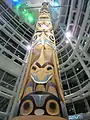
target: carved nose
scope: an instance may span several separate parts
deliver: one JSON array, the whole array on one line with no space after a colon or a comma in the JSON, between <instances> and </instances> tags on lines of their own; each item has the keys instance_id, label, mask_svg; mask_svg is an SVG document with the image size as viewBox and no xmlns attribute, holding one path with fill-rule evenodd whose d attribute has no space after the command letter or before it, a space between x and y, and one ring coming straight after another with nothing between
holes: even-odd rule
<instances>
[{"instance_id":1,"label":"carved nose","mask_svg":"<svg viewBox=\"0 0 90 120\"><path fill-rule=\"evenodd\" d=\"M41 68L37 75L38 79L39 80L43 80L46 75L44 70L42 69L44 68Z\"/></svg>"},{"instance_id":2,"label":"carved nose","mask_svg":"<svg viewBox=\"0 0 90 120\"><path fill-rule=\"evenodd\" d=\"M38 60L37 61L41 66L46 62L44 50L44 45L41 50L41 52Z\"/></svg>"}]
</instances>

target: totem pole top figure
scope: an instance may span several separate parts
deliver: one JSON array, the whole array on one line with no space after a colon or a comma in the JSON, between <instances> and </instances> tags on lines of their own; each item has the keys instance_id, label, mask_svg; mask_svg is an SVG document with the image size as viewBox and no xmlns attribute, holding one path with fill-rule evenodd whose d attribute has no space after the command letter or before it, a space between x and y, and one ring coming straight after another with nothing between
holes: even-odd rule
<instances>
[{"instance_id":1,"label":"totem pole top figure","mask_svg":"<svg viewBox=\"0 0 90 120\"><path fill-rule=\"evenodd\" d=\"M43 6L41 7L38 19L36 26L35 33L32 39L33 41L34 46L36 43L40 44L38 43L42 43L42 45L47 45L47 44L53 47L53 48L57 47L55 45L55 39L52 25L51 20L49 9L49 3L45 2L41 5Z\"/></svg>"}]
</instances>

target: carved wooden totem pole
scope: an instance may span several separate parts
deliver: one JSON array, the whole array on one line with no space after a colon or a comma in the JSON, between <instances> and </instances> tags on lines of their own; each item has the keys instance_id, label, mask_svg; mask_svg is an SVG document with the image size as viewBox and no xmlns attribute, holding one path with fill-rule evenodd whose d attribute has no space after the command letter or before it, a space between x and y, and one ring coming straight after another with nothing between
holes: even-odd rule
<instances>
[{"instance_id":1,"label":"carved wooden totem pole","mask_svg":"<svg viewBox=\"0 0 90 120\"><path fill-rule=\"evenodd\" d=\"M13 119L14 120L46 120L44 119L51 120L66 120L64 115L64 111L65 112L63 107L64 103L64 98L62 90L62 87L59 75L58 66L58 59L56 53L55 39L51 21L49 9L49 4L45 2L44 2L41 7L38 20L36 26L35 32L32 39L33 41L32 46L28 60L27 67L24 80L23 81L22 88L20 94L20 101L18 113L18 116Z\"/></svg>"}]
</instances>

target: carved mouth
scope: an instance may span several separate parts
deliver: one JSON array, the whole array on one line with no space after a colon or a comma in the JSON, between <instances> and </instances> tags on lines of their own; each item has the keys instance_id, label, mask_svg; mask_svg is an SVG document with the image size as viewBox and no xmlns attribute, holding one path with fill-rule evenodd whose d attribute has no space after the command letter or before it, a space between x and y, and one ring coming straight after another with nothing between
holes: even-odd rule
<instances>
[{"instance_id":1,"label":"carved mouth","mask_svg":"<svg viewBox=\"0 0 90 120\"><path fill-rule=\"evenodd\" d=\"M50 74L45 76L44 79L40 80L38 79L37 75L33 74L31 74L31 77L34 82L40 84L44 84L48 82L52 77L54 75Z\"/></svg>"}]
</instances>

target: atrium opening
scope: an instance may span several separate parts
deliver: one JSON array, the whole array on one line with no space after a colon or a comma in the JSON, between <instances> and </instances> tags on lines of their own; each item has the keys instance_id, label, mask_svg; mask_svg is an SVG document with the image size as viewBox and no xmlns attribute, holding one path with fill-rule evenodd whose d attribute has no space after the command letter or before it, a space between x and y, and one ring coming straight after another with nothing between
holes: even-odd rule
<instances>
[{"instance_id":1,"label":"atrium opening","mask_svg":"<svg viewBox=\"0 0 90 120\"><path fill-rule=\"evenodd\" d=\"M0 0L0 120L9 120L9 116L13 116L16 109L15 107L17 102L19 93L23 82L24 75L27 65L28 59L28 55L30 51L32 48L31 46L33 42L32 38L35 32L36 22L37 24L39 13L39 11L43 2L48 2L50 5L51 22L52 22L54 33L56 45L56 49L59 63L58 67L59 69L60 79L62 83L63 93L65 97L65 103L68 115L68 119L71 120L90 120L90 0ZM46 27L43 24L42 28ZM36 114L38 114L37 111ZM42 113L43 115L43 110Z\"/></svg>"}]
</instances>

